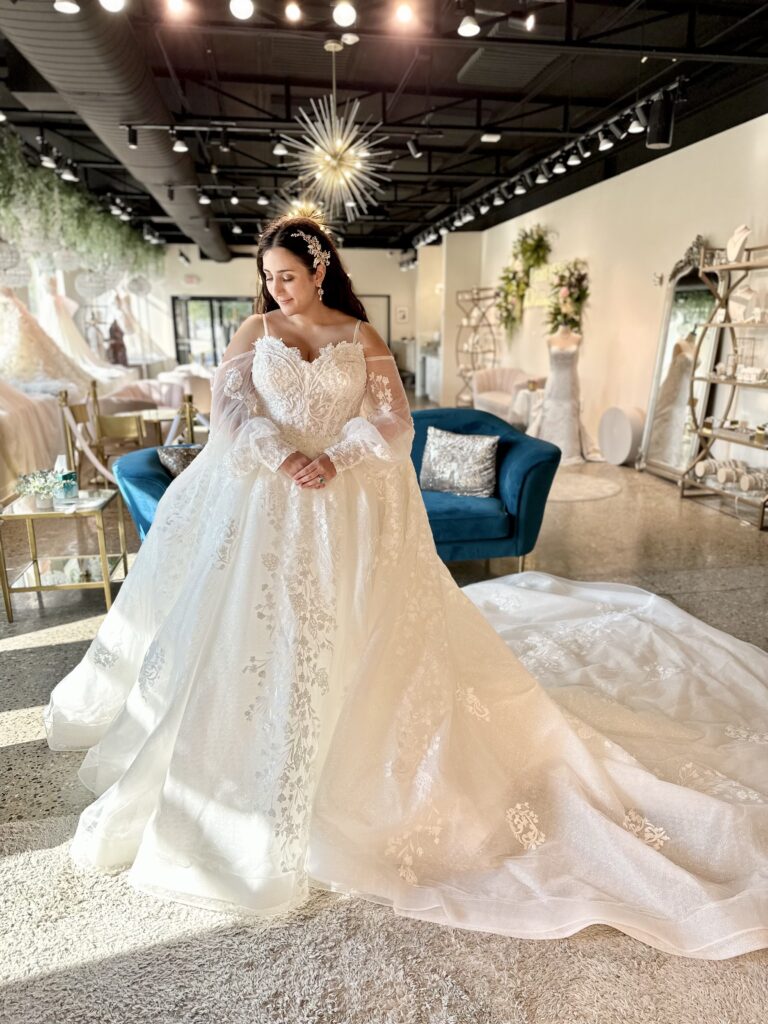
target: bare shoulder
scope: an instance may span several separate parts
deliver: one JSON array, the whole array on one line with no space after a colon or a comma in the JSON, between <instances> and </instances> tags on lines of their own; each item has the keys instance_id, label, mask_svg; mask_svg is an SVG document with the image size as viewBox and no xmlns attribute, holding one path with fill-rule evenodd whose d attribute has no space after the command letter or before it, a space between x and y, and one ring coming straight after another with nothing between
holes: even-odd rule
<instances>
[{"instance_id":1,"label":"bare shoulder","mask_svg":"<svg viewBox=\"0 0 768 1024\"><path fill-rule=\"evenodd\" d=\"M263 332L263 322L261 314L253 314L245 319L233 336L222 358L222 362L247 352L252 348L254 342Z\"/></svg>"},{"instance_id":2,"label":"bare shoulder","mask_svg":"<svg viewBox=\"0 0 768 1024\"><path fill-rule=\"evenodd\" d=\"M366 358L377 356L390 356L391 352L386 343L371 324L367 322L363 322L360 327L358 336L363 346L364 354Z\"/></svg>"}]
</instances>

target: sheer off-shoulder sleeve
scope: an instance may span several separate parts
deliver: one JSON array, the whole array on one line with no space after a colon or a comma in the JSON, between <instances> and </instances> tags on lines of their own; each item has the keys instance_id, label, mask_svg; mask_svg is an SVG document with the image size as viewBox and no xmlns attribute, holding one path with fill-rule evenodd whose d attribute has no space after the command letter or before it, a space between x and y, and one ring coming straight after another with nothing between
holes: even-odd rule
<instances>
[{"instance_id":1,"label":"sheer off-shoulder sleeve","mask_svg":"<svg viewBox=\"0 0 768 1024\"><path fill-rule=\"evenodd\" d=\"M244 476L261 463L274 472L278 470L284 460L295 451L295 447L283 438L277 425L263 413L263 404L253 383L252 373L253 351L228 359L219 366L214 377L210 429L210 443L224 442L231 446L227 457L230 468L236 476Z\"/></svg>"},{"instance_id":2,"label":"sheer off-shoulder sleeve","mask_svg":"<svg viewBox=\"0 0 768 1024\"><path fill-rule=\"evenodd\" d=\"M406 394L393 355L366 357L366 391L360 416L353 418L346 423L337 441L325 450L338 472L348 469L365 459L375 460L384 464L405 462L410 456L414 433L413 424Z\"/></svg>"}]
</instances>

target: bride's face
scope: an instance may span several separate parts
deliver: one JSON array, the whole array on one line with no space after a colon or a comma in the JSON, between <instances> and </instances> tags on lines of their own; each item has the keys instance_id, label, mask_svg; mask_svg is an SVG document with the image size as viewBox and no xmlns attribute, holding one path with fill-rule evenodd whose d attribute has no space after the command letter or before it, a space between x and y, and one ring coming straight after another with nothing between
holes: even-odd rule
<instances>
[{"instance_id":1,"label":"bride's face","mask_svg":"<svg viewBox=\"0 0 768 1024\"><path fill-rule=\"evenodd\" d=\"M291 315L305 313L318 302L317 289L319 282L317 274L311 273L300 259L287 249L276 246L265 253L263 259L263 269L268 290L284 314Z\"/></svg>"}]
</instances>

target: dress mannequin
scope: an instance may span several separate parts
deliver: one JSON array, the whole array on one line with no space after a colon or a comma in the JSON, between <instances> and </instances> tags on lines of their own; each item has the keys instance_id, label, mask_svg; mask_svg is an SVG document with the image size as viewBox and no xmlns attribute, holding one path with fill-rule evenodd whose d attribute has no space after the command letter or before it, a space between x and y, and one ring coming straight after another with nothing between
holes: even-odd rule
<instances>
[{"instance_id":1,"label":"dress mannequin","mask_svg":"<svg viewBox=\"0 0 768 1024\"><path fill-rule=\"evenodd\" d=\"M673 348L671 362L659 391L654 412L652 429L647 458L680 469L684 462L684 445L689 385L696 345L695 335L691 333L676 342Z\"/></svg>"},{"instance_id":2,"label":"dress mannequin","mask_svg":"<svg viewBox=\"0 0 768 1024\"><path fill-rule=\"evenodd\" d=\"M587 433L580 419L580 399L577 364L578 352L583 337L566 325L561 324L548 339L550 355L550 371L541 403L529 426L528 433L557 445L562 451L561 465L577 464L586 459L590 461L603 461L598 449Z\"/></svg>"}]
</instances>

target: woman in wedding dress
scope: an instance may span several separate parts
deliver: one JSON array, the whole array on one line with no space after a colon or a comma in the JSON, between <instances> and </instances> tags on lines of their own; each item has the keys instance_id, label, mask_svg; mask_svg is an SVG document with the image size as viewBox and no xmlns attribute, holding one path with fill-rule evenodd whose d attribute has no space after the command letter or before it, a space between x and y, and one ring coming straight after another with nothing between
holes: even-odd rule
<instances>
[{"instance_id":1,"label":"woman in wedding dress","mask_svg":"<svg viewBox=\"0 0 768 1024\"><path fill-rule=\"evenodd\" d=\"M71 852L79 864L111 872L129 868L131 884L148 893L209 908L268 915L299 905L313 886L354 893L410 917L526 938L559 938L603 922L669 953L708 958L729 957L768 945L768 655L697 621L651 593L616 584L574 584L535 572L459 589L436 552L410 455L413 427L395 361L366 319L330 240L312 221L292 217L269 226L259 245L260 311L239 329L215 378L210 443L169 488L135 564L83 661L55 688L44 716L53 749L89 749L79 775L97 798L81 815Z\"/></svg>"}]
</instances>

